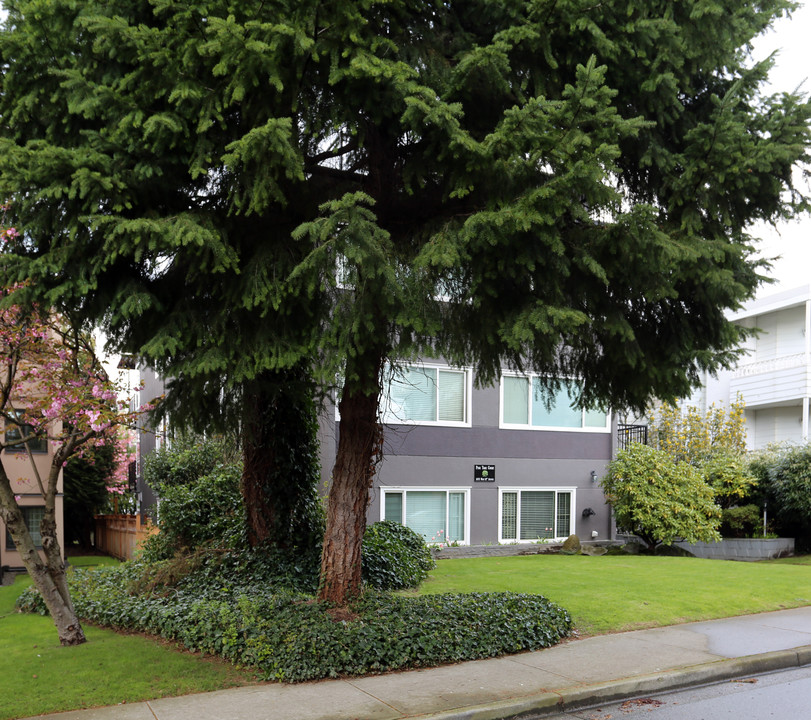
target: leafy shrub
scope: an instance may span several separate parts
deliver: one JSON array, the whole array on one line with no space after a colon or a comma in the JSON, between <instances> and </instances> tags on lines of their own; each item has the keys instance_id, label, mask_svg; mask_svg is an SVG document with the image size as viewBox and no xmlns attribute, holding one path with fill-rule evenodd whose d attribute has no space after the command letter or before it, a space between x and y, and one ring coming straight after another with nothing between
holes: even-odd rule
<instances>
[{"instance_id":1,"label":"leafy shrub","mask_svg":"<svg viewBox=\"0 0 811 720\"><path fill-rule=\"evenodd\" d=\"M761 527L762 519L759 507L753 504L728 508L722 510L721 531L722 537L737 538L742 538L753 537L759 527Z\"/></svg>"},{"instance_id":2,"label":"leafy shrub","mask_svg":"<svg viewBox=\"0 0 811 720\"><path fill-rule=\"evenodd\" d=\"M241 463L237 461L226 461L229 452L220 440L202 440L197 442L183 441L177 446L159 450L147 459L145 473L150 485L156 488L161 499L158 517L159 533L150 537L142 547L143 558L153 561L167 560L183 549L191 551L206 545L229 549L244 546L246 532L244 507L240 490Z\"/></svg>"},{"instance_id":3,"label":"leafy shrub","mask_svg":"<svg viewBox=\"0 0 811 720\"><path fill-rule=\"evenodd\" d=\"M342 675L356 675L484 658L502 654L535 650L555 644L569 633L572 622L567 612L541 596L505 593L402 597L370 591L343 613L335 610L290 587L267 586L255 579L249 592L241 581L235 587L221 587L199 579L162 592L133 595L127 590L144 571L143 563L131 562L116 567L71 572L69 582L78 615L95 623L153 633L184 644L188 649L214 653L232 661L256 668L267 680L302 681ZM20 607L37 609L37 593L29 589L21 595Z\"/></svg>"},{"instance_id":4,"label":"leafy shrub","mask_svg":"<svg viewBox=\"0 0 811 720\"><path fill-rule=\"evenodd\" d=\"M207 586L244 587L247 592L252 584L259 583L266 587L289 587L301 592L316 592L320 566L320 546L283 550L270 545L252 551L240 543L216 545L214 538L230 537L228 532L221 532L217 527L223 523L227 529L227 518L213 518L211 529L203 523L211 511L205 506L199 507L197 492L191 493L192 488L206 490L206 479L202 478L196 486L183 486L169 490L165 506L164 525L169 529L147 539L141 556L145 561L132 589L136 592L163 592L166 588L181 587L203 593ZM421 535L406 527L389 521L377 523L367 528L363 543L363 577L368 586L380 590L389 590L415 587L426 578L435 563ZM193 535L180 537L175 529L192 525ZM211 539L204 533L213 528ZM216 494L210 493L206 497L216 498ZM176 551L182 541L184 549ZM238 500L228 495L235 504Z\"/></svg>"},{"instance_id":5,"label":"leafy shrub","mask_svg":"<svg viewBox=\"0 0 811 720\"><path fill-rule=\"evenodd\" d=\"M162 496L166 488L181 485L194 485L200 477L206 475L223 463L230 464L239 461L237 452L226 440L219 438L202 438L191 436L180 436L171 445L159 449L147 455L144 462L144 481Z\"/></svg>"},{"instance_id":6,"label":"leafy shrub","mask_svg":"<svg viewBox=\"0 0 811 720\"><path fill-rule=\"evenodd\" d=\"M665 452L635 442L628 448L619 452L617 458L610 463L608 473L601 482L606 498L612 505L618 527L639 536L652 551L659 544L670 544L680 538L690 542L719 540L720 509L714 502L714 490L706 483L697 469L685 462L678 462Z\"/></svg>"},{"instance_id":7,"label":"leafy shrub","mask_svg":"<svg viewBox=\"0 0 811 720\"><path fill-rule=\"evenodd\" d=\"M219 466L197 479L194 483L165 487L162 494L159 516L159 528L178 547L196 548L207 543L215 543L222 547L233 548L243 544L245 530L242 498L239 487L242 468L236 464Z\"/></svg>"},{"instance_id":8,"label":"leafy shrub","mask_svg":"<svg viewBox=\"0 0 811 720\"><path fill-rule=\"evenodd\" d=\"M757 484L757 480L750 469L745 456L739 453L721 451L713 454L700 467L706 481L714 491L717 504L723 508L729 508L750 497Z\"/></svg>"},{"instance_id":9,"label":"leafy shrub","mask_svg":"<svg viewBox=\"0 0 811 720\"><path fill-rule=\"evenodd\" d=\"M783 533L795 537L799 549L807 550L811 545L811 444L799 446L790 446L776 449L765 462L767 478L767 493L769 501L770 515L774 518L776 525Z\"/></svg>"},{"instance_id":10,"label":"leafy shrub","mask_svg":"<svg viewBox=\"0 0 811 720\"><path fill-rule=\"evenodd\" d=\"M218 597L223 593L251 593L258 587L275 591L284 588L303 593L315 593L318 585L319 561L320 555L318 550L294 551L283 550L271 545L254 550L245 548L225 551L209 547L202 548L192 553L178 554L166 560L138 563L128 587L130 594L149 595L168 595L175 589L200 597Z\"/></svg>"},{"instance_id":11,"label":"leafy shrub","mask_svg":"<svg viewBox=\"0 0 811 720\"><path fill-rule=\"evenodd\" d=\"M428 577L428 573L436 564L422 535L399 523L384 520L367 527L363 540L362 561L364 580L373 587L382 590L394 590L415 587Z\"/></svg>"}]
</instances>

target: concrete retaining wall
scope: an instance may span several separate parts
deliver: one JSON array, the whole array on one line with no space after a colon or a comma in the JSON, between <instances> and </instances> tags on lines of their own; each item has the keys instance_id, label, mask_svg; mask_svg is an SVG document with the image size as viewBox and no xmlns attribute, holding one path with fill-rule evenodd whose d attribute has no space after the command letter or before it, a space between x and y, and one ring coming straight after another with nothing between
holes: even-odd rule
<instances>
[{"instance_id":1,"label":"concrete retaining wall","mask_svg":"<svg viewBox=\"0 0 811 720\"><path fill-rule=\"evenodd\" d=\"M793 555L795 542L793 538L776 538L774 539L725 539L716 543L694 543L678 542L673 544L700 558L740 560L757 560L784 557ZM434 557L439 560L448 558L529 555L560 552L562 542L554 543L520 543L509 545L479 545L438 548L431 549ZM623 541L616 542L602 541L595 542L585 541L582 545L596 545L604 547L625 545Z\"/></svg>"},{"instance_id":2,"label":"concrete retaining wall","mask_svg":"<svg viewBox=\"0 0 811 720\"><path fill-rule=\"evenodd\" d=\"M519 543L507 545L477 545L453 547L448 547L440 549L433 548L432 552L435 558L439 560L445 558L501 556L518 556L560 552L563 542L556 542L552 543ZM582 546L597 546L608 547L613 545L622 546L623 542L599 541L584 541Z\"/></svg>"},{"instance_id":3,"label":"concrete retaining wall","mask_svg":"<svg viewBox=\"0 0 811 720\"><path fill-rule=\"evenodd\" d=\"M794 538L775 538L773 539L725 539L719 542L711 543L700 542L696 543L677 542L673 544L701 558L741 560L752 560L771 559L793 555L795 543Z\"/></svg>"},{"instance_id":4,"label":"concrete retaining wall","mask_svg":"<svg viewBox=\"0 0 811 720\"><path fill-rule=\"evenodd\" d=\"M562 543L537 544L533 543L522 543L524 544L500 545L476 545L440 548L442 549L432 548L432 553L436 559L481 557L494 556L508 556L529 555L559 551Z\"/></svg>"}]
</instances>

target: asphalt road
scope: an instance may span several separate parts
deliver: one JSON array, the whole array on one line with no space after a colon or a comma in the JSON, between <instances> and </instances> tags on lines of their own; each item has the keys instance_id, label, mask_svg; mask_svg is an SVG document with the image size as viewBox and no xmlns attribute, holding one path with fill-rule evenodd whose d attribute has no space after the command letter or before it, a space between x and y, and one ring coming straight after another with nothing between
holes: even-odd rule
<instances>
[{"instance_id":1,"label":"asphalt road","mask_svg":"<svg viewBox=\"0 0 811 720\"><path fill-rule=\"evenodd\" d=\"M811 667L788 670L691 689L631 700L590 709L543 716L543 720L646 720L762 720L772 718L779 720L805 720L811 717Z\"/></svg>"}]
</instances>

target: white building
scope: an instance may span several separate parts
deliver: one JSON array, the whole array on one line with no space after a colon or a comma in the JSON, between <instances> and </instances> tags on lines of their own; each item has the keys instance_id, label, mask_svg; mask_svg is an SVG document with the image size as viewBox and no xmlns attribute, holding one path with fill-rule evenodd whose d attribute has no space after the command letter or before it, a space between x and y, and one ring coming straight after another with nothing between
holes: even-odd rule
<instances>
[{"instance_id":1,"label":"white building","mask_svg":"<svg viewBox=\"0 0 811 720\"><path fill-rule=\"evenodd\" d=\"M748 339L744 346L746 352L734 370L722 371L715 377L708 377L705 386L687 402L705 409L712 404L729 406L740 393L746 405L747 443L751 449L758 449L774 442L804 443L809 440L809 399L811 395L811 284L751 301L731 316L734 321L746 327L759 329L757 335Z\"/></svg>"}]
</instances>

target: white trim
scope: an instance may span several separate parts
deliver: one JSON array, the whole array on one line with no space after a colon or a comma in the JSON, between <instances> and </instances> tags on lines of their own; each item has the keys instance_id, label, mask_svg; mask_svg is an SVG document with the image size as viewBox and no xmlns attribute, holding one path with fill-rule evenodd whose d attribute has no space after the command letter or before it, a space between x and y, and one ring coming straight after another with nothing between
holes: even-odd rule
<instances>
[{"instance_id":1,"label":"white trim","mask_svg":"<svg viewBox=\"0 0 811 720\"><path fill-rule=\"evenodd\" d=\"M503 372L499 380L499 406L498 410L499 428L509 430L520 430L585 433L599 433L603 434L611 432L612 419L610 411L606 413L606 422L605 427L588 427L584 425L586 409L581 409L581 427L543 426L531 424L531 407L532 379L540 376L536 374L524 375L512 372ZM504 377L526 378L530 385L530 398L528 412L529 424L505 423L503 419L504 411Z\"/></svg>"},{"instance_id":2,"label":"white trim","mask_svg":"<svg viewBox=\"0 0 811 720\"><path fill-rule=\"evenodd\" d=\"M555 492L555 520L557 524L557 499L558 493L570 493L570 521L569 534L576 534L576 496L577 488L573 486L520 486L508 487L499 487L498 492L497 518L498 522L498 543L503 544L522 544L539 542L535 540L520 540L520 508L521 502L520 493L528 491L533 492ZM502 506L504 493L518 493L518 498L516 524L516 532L517 538L503 538L502 521L503 517ZM550 540L564 540L563 536L556 536Z\"/></svg>"},{"instance_id":3,"label":"white trim","mask_svg":"<svg viewBox=\"0 0 811 720\"><path fill-rule=\"evenodd\" d=\"M381 423L388 425L447 427L467 428L472 427L472 370L468 367L455 367L437 362L414 361L402 364L402 367L422 369L435 369L439 371L450 371L464 374L464 421L458 421L434 420L435 421L399 419L386 409L389 399L389 390L390 380L382 390L380 402L381 408ZM437 404L439 401L439 388L437 388Z\"/></svg>"},{"instance_id":4,"label":"white trim","mask_svg":"<svg viewBox=\"0 0 811 720\"><path fill-rule=\"evenodd\" d=\"M460 545L470 545L470 506L471 488L464 486L455 487L451 486L429 486L380 486L379 513L380 520L385 519L385 493L402 494L402 512L405 517L407 502L407 494L414 491L425 492L446 492L445 517L445 532L447 532L449 507L448 493L464 493L464 539L456 542ZM403 525L403 516L400 521ZM434 544L429 541L429 545Z\"/></svg>"}]
</instances>

